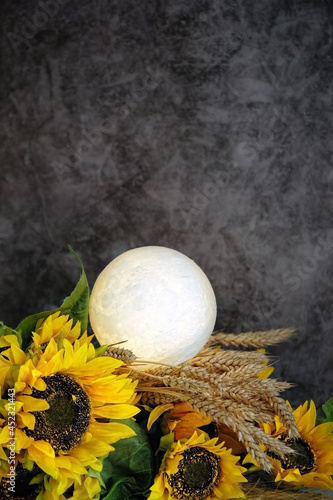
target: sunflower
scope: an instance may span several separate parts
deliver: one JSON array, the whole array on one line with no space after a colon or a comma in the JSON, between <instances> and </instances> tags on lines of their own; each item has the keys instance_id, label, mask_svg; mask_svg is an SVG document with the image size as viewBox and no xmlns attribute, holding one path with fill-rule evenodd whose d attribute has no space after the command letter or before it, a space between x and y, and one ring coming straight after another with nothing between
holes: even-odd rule
<instances>
[{"instance_id":1,"label":"sunflower","mask_svg":"<svg viewBox=\"0 0 333 500\"><path fill-rule=\"evenodd\" d=\"M96 482L86 477L90 468L99 471L103 468L100 459L114 449L111 445L120 439L133 436L134 432L126 425L111 420L132 418L139 410L136 406L135 383L124 374L119 375L115 372L123 362L109 357L96 357L96 352L92 344L75 340L73 344L68 340L61 338L59 345L52 336L44 351L24 353L16 343L0 354L0 370L5 366L7 375L3 379L3 389L0 411L4 419L0 437L3 453L10 453L6 447L6 441L10 435L8 423L8 404L15 405L16 420L15 437L15 452L23 454L26 461L39 467L56 485L56 494L60 495L73 485L86 491L86 498L90 498L96 488ZM10 402L8 394L10 389L15 390L15 403Z\"/></svg>"},{"instance_id":2,"label":"sunflower","mask_svg":"<svg viewBox=\"0 0 333 500\"><path fill-rule=\"evenodd\" d=\"M217 438L209 439L205 433L199 433L195 431L189 439L175 442L167 451L164 456L159 473L150 489L151 493L148 500L190 500L244 498L244 494L237 484L238 483L247 481L242 474L246 469L237 464L239 458L232 455L230 450L223 447L223 443L217 445Z\"/></svg>"},{"instance_id":3,"label":"sunflower","mask_svg":"<svg viewBox=\"0 0 333 500\"><path fill-rule=\"evenodd\" d=\"M47 343L52 339L57 340L61 335L73 344L80 337L80 342L81 344L85 342L89 343L94 335L88 337L85 331L81 337L80 336L81 332L81 324L78 320L73 327L73 319L69 319L69 315L61 315L59 310L45 318L43 318L37 321L35 330L32 334L33 343L32 343L31 347L33 351L37 351L41 347L46 347Z\"/></svg>"},{"instance_id":4,"label":"sunflower","mask_svg":"<svg viewBox=\"0 0 333 500\"><path fill-rule=\"evenodd\" d=\"M212 419L197 411L192 408L185 402L178 403L170 403L157 406L150 413L147 426L148 432L153 424L163 413L167 412L161 424L162 430L174 433L174 439L179 440L190 437L194 431L213 423ZM224 424L218 424L214 423L214 427L215 433L218 437L218 442L223 442L226 447L231 449L233 454L238 455L245 453L246 449L243 443L239 441L237 434Z\"/></svg>"},{"instance_id":5,"label":"sunflower","mask_svg":"<svg viewBox=\"0 0 333 500\"><path fill-rule=\"evenodd\" d=\"M169 419L167 423L169 430L174 432L175 440L179 440L190 437L193 433L196 430L211 423L212 419L195 410L189 406L186 402L182 402L174 405L170 413Z\"/></svg>"},{"instance_id":6,"label":"sunflower","mask_svg":"<svg viewBox=\"0 0 333 500\"><path fill-rule=\"evenodd\" d=\"M286 445L293 449L295 452L282 457L268 451L266 452L271 462L275 476L275 481L282 481L297 487L305 487L309 489L329 489L333 490L333 481L331 476L333 473L333 422L329 422L316 425L316 408L314 402L310 400L310 404L306 401L303 405L299 406L293 413L299 430L300 437L294 438L289 437L286 429L283 425L278 417L275 417L275 424L264 424L262 427L266 433L284 441ZM243 463L250 462L255 463L251 457L247 456Z\"/></svg>"},{"instance_id":7,"label":"sunflower","mask_svg":"<svg viewBox=\"0 0 333 500\"><path fill-rule=\"evenodd\" d=\"M193 409L186 402L174 403L176 404L170 403L157 406L151 411L148 420L147 429L150 430L154 422L164 413L168 411L163 420L162 427L168 432L173 431L175 440L178 440L190 437L193 433L196 430L211 423L212 419Z\"/></svg>"}]
</instances>

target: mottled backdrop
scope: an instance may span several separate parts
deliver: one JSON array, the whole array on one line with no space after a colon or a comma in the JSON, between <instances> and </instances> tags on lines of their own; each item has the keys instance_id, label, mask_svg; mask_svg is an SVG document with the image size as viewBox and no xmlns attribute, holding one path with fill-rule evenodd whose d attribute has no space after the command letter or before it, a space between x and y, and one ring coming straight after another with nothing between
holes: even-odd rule
<instances>
[{"instance_id":1,"label":"mottled backdrop","mask_svg":"<svg viewBox=\"0 0 333 500\"><path fill-rule=\"evenodd\" d=\"M291 326L298 330L294 338L271 351L278 359L275 374L298 385L286 394L294 405L313 397L318 407L333 395L332 382L333 365L332 268L333 256L332 193L333 3L329 0L239 0L211 1L59 0L23 1L1 0L1 74L0 319L14 327L25 315L59 305L78 280L79 267L67 248L69 242L83 260L91 287L106 263L125 250L142 245L163 245L179 250L195 260L211 279L218 301L217 328L235 332Z\"/></svg>"}]
</instances>

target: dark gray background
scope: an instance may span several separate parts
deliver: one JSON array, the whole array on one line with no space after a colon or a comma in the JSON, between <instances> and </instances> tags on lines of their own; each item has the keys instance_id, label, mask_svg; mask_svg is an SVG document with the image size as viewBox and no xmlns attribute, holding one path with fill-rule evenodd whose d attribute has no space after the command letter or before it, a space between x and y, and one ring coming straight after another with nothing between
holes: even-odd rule
<instances>
[{"instance_id":1,"label":"dark gray background","mask_svg":"<svg viewBox=\"0 0 333 500\"><path fill-rule=\"evenodd\" d=\"M283 327L296 327L297 335L280 347L269 350L277 357L276 375L298 385L286 394L294 405L312 397L320 407L332 394L332 296L333 226L332 183L333 11L331 0L295 1L130 1L52 0L41 2L1 0L1 74L0 319L14 327L25 315L59 305L78 280L79 267L67 248L69 242L83 260L91 287L105 265L125 250L144 245L164 245L183 252L199 264L211 280L218 302L217 328L235 332Z\"/></svg>"}]
</instances>

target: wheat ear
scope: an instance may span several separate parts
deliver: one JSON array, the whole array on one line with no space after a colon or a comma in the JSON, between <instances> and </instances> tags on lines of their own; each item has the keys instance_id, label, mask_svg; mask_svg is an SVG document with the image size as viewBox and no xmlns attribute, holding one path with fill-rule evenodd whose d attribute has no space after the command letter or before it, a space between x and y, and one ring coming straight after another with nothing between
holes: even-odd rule
<instances>
[{"instance_id":1,"label":"wheat ear","mask_svg":"<svg viewBox=\"0 0 333 500\"><path fill-rule=\"evenodd\" d=\"M241 333L239 334L219 332L214 332L204 347L210 347L215 345L234 346L245 346L262 347L283 342L291 336L296 331L289 328L283 328L281 329L272 330L261 332L263 331Z\"/></svg>"}]
</instances>

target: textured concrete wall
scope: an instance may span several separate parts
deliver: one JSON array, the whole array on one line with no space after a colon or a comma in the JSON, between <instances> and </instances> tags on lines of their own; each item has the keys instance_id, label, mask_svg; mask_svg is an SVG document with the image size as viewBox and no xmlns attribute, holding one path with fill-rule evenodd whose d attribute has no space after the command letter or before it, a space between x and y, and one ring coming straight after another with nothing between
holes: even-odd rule
<instances>
[{"instance_id":1,"label":"textured concrete wall","mask_svg":"<svg viewBox=\"0 0 333 500\"><path fill-rule=\"evenodd\" d=\"M298 330L294 338L272 351L279 359L275 374L297 384L287 395L294 405L312 397L319 406L332 394L332 297L333 225L332 184L333 10L331 1L315 0L202 1L52 0L41 2L1 0L1 68L0 285L0 319L13 327L27 314L59 305L75 284L80 272L66 245L70 243L83 260L91 286L104 266L123 251L141 245L163 245L179 250L195 260L211 279L218 300L218 328L235 332L292 326Z\"/></svg>"}]
</instances>

